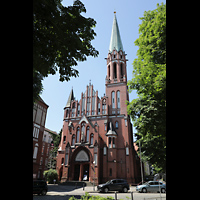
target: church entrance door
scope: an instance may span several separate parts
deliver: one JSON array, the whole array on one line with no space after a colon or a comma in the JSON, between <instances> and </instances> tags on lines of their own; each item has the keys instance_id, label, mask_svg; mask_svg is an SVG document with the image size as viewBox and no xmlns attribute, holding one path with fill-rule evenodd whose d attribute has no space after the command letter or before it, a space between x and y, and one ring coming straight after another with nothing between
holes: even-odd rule
<instances>
[{"instance_id":1,"label":"church entrance door","mask_svg":"<svg viewBox=\"0 0 200 200\"><path fill-rule=\"evenodd\" d=\"M88 181L89 179L90 160L89 157L88 153L83 149L80 149L77 154L74 155L76 155L74 161L74 180L77 181Z\"/></svg>"},{"instance_id":2,"label":"church entrance door","mask_svg":"<svg viewBox=\"0 0 200 200\"><path fill-rule=\"evenodd\" d=\"M74 170L74 180L78 181L79 180L80 168L80 164L76 164Z\"/></svg>"}]
</instances>

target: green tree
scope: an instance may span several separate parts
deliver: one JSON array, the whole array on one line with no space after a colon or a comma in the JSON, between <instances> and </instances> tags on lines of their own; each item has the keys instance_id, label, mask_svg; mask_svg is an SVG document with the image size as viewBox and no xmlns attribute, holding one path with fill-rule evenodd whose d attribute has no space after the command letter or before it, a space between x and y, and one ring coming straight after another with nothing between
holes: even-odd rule
<instances>
[{"instance_id":1,"label":"green tree","mask_svg":"<svg viewBox=\"0 0 200 200\"><path fill-rule=\"evenodd\" d=\"M52 168L50 169L55 169L56 167L56 158L55 160L57 153L59 144L60 144L62 132L62 127L58 135L52 134L51 134L53 138L53 143L54 147L53 150L50 151L49 155L47 168L49 169Z\"/></svg>"},{"instance_id":2,"label":"green tree","mask_svg":"<svg viewBox=\"0 0 200 200\"><path fill-rule=\"evenodd\" d=\"M137 145L141 140L141 148L145 159L155 166L165 171L166 151L166 5L162 3L161 5L157 4L157 9L150 11L144 11L144 17L139 18L143 21L142 22L139 27L139 38L135 40L135 45L139 46L137 53L137 57L133 63L133 76L132 80L128 81L129 91L136 90L139 97L130 102L127 107L128 113L132 118L137 131L136 135L137 137Z\"/></svg>"},{"instance_id":3,"label":"green tree","mask_svg":"<svg viewBox=\"0 0 200 200\"><path fill-rule=\"evenodd\" d=\"M76 0L73 2L73 6L64 7L61 3L62 0L53 0L49 1L43 0L37 0L33 2L33 102L37 99L43 88L42 85L42 80L50 74L54 75L59 68L60 77L59 81L69 81L71 77L77 77L80 72L72 67L77 65L77 61L85 61L88 56L92 56L97 57L99 52L92 46L91 42L96 34L93 29L96 25L96 21L91 18L86 18L81 15L82 12L86 14L86 9L83 4L80 0Z\"/></svg>"},{"instance_id":4,"label":"green tree","mask_svg":"<svg viewBox=\"0 0 200 200\"><path fill-rule=\"evenodd\" d=\"M50 169L45 171L44 170L43 174L45 178L48 182L49 183L54 183L54 179L55 179L57 184L58 180L58 176L57 171L53 169Z\"/></svg>"}]
</instances>

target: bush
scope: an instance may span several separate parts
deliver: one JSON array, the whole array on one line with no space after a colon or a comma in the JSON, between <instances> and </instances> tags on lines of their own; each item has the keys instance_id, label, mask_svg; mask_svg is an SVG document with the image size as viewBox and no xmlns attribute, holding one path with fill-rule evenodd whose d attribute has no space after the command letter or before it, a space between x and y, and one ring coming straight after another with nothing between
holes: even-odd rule
<instances>
[{"instance_id":1,"label":"bush","mask_svg":"<svg viewBox=\"0 0 200 200\"><path fill-rule=\"evenodd\" d=\"M81 200L113 200L114 198L107 196L107 199L106 197L96 196L90 196L89 193L85 192L85 193L86 194L81 196ZM79 200L73 196L68 199L70 200Z\"/></svg>"},{"instance_id":2,"label":"bush","mask_svg":"<svg viewBox=\"0 0 200 200\"><path fill-rule=\"evenodd\" d=\"M51 169L44 171L44 173L43 174L45 178L48 182L49 183L54 183L54 179L55 179L57 184L58 180L58 176L57 171L53 169Z\"/></svg>"}]
</instances>

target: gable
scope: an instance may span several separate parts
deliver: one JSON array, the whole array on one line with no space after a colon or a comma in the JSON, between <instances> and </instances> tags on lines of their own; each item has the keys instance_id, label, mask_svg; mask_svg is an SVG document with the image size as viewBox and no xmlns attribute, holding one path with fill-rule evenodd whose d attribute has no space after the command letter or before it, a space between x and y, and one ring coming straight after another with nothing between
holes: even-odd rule
<instances>
[{"instance_id":1,"label":"gable","mask_svg":"<svg viewBox=\"0 0 200 200\"><path fill-rule=\"evenodd\" d=\"M83 116L79 122L80 125L84 120L86 123L90 123L89 122L85 115L83 115Z\"/></svg>"}]
</instances>

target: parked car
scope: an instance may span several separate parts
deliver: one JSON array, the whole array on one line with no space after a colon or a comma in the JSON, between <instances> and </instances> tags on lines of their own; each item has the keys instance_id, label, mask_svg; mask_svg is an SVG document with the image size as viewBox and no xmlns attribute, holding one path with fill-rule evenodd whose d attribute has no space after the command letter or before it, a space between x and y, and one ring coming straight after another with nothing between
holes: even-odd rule
<instances>
[{"instance_id":1,"label":"parked car","mask_svg":"<svg viewBox=\"0 0 200 200\"><path fill-rule=\"evenodd\" d=\"M48 187L46 181L40 180L34 180L33 183L33 194L39 194L46 195L47 191L48 191Z\"/></svg>"},{"instance_id":2,"label":"parked car","mask_svg":"<svg viewBox=\"0 0 200 200\"><path fill-rule=\"evenodd\" d=\"M136 186L136 191L145 193L148 192L158 192L162 191L160 192L165 193L166 191L166 184L162 183L163 182L153 181L149 181L141 185Z\"/></svg>"},{"instance_id":3,"label":"parked car","mask_svg":"<svg viewBox=\"0 0 200 200\"><path fill-rule=\"evenodd\" d=\"M112 180L111 180L103 184L101 184L97 186L97 190L100 192L104 192L107 193L109 191L121 191L127 193L125 192L129 192L127 191L131 189L130 188L126 180L122 179L114 179Z\"/></svg>"}]
</instances>

